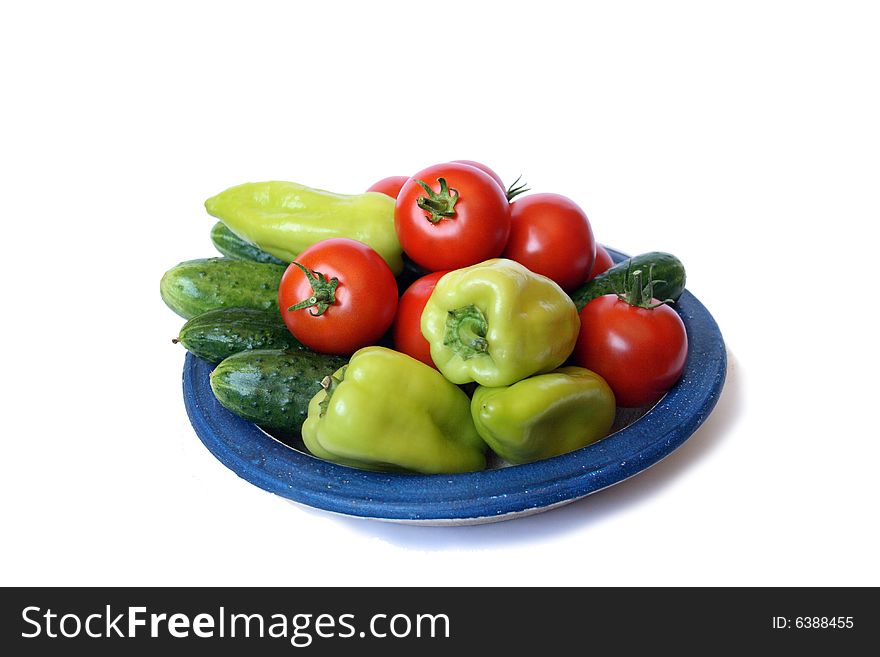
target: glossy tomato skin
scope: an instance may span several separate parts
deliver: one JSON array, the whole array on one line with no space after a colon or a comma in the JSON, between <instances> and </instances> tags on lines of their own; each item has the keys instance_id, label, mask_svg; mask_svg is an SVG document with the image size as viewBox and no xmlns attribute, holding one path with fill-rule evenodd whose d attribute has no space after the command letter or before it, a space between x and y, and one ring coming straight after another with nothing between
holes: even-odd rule
<instances>
[{"instance_id":1,"label":"glossy tomato skin","mask_svg":"<svg viewBox=\"0 0 880 657\"><path fill-rule=\"evenodd\" d=\"M465 164L474 167L484 172L492 178L506 194L507 189L505 186L503 181L497 173L487 166L479 162L471 160L454 160L451 162Z\"/></svg>"},{"instance_id":2,"label":"glossy tomato skin","mask_svg":"<svg viewBox=\"0 0 880 657\"><path fill-rule=\"evenodd\" d=\"M510 231L510 211L506 195L494 180L482 171L470 165L459 163L447 163L432 166L417 173L405 183L398 196L395 211L395 225L398 237L405 252L418 265L430 271L450 270L466 267L501 255ZM423 180L436 194L441 191L440 178L447 182L450 197L459 195L452 208L454 216L444 217L433 224L429 219L429 212L419 207L418 200L428 194L416 181Z\"/></svg>"},{"instance_id":3,"label":"glossy tomato skin","mask_svg":"<svg viewBox=\"0 0 880 657\"><path fill-rule=\"evenodd\" d=\"M334 300L321 315L313 315L317 308L307 308L291 311L287 309L312 296L313 289L305 274L294 264L290 265L283 275L279 288L279 306L286 325L293 335L305 345L316 351L331 354L348 355L362 347L373 344L387 332L395 316L398 301L396 280L389 267L378 253L363 243L345 238L333 238L316 243L301 253L296 261L312 272L320 272L329 280L335 277L339 282L334 294Z\"/></svg>"},{"instance_id":4,"label":"glossy tomato skin","mask_svg":"<svg viewBox=\"0 0 880 657\"><path fill-rule=\"evenodd\" d=\"M587 277L587 281L591 280L601 273L602 273L614 266L614 262L610 255L605 248L598 244L596 246L596 256L593 264Z\"/></svg>"},{"instance_id":5,"label":"glossy tomato skin","mask_svg":"<svg viewBox=\"0 0 880 657\"><path fill-rule=\"evenodd\" d=\"M584 307L580 314L581 328L574 354L576 363L601 375L613 390L619 407L639 407L654 403L680 378L686 361L688 345L685 327L679 315L667 304L650 309L633 306L614 295L607 295L594 299Z\"/></svg>"},{"instance_id":6,"label":"glossy tomato skin","mask_svg":"<svg viewBox=\"0 0 880 657\"><path fill-rule=\"evenodd\" d=\"M382 179L370 186L366 191L369 192L378 192L383 193L391 197L396 199L400 190L409 178L406 176L391 176Z\"/></svg>"},{"instance_id":7,"label":"glossy tomato skin","mask_svg":"<svg viewBox=\"0 0 880 657\"><path fill-rule=\"evenodd\" d=\"M399 300L398 308L393 327L393 337L395 349L412 357L436 369L430 354L430 345L421 332L420 324L422 313L431 294L438 281L448 272L444 271L437 271L417 279L404 293Z\"/></svg>"},{"instance_id":8,"label":"glossy tomato skin","mask_svg":"<svg viewBox=\"0 0 880 657\"><path fill-rule=\"evenodd\" d=\"M511 216L511 231L503 256L519 262L532 271L552 279L564 289L571 290L585 282L595 259L596 246L590 222L583 210L571 200L558 194L542 193L519 198L510 204Z\"/></svg>"}]
</instances>

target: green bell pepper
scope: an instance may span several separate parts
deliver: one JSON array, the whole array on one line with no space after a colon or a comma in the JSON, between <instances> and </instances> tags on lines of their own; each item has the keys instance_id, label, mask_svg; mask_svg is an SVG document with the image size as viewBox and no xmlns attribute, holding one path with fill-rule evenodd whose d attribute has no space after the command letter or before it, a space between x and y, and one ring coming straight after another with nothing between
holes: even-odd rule
<instances>
[{"instance_id":1,"label":"green bell pepper","mask_svg":"<svg viewBox=\"0 0 880 657\"><path fill-rule=\"evenodd\" d=\"M578 367L563 367L553 372L524 379L508 387L477 387L471 403L472 415L479 434L496 454L512 464L522 464L559 455L581 448L606 436L615 418L615 398L611 389L602 377L592 371Z\"/></svg>"},{"instance_id":2,"label":"green bell pepper","mask_svg":"<svg viewBox=\"0 0 880 657\"><path fill-rule=\"evenodd\" d=\"M395 231L394 220L395 199L375 191L356 195L344 195L311 188L291 182L273 182L247 183L230 188L207 200L205 206L209 214L221 220L235 235L286 262L291 262L305 249L318 241L335 237L345 237L365 243L379 253L397 276L403 269L402 250Z\"/></svg>"},{"instance_id":3,"label":"green bell pepper","mask_svg":"<svg viewBox=\"0 0 880 657\"><path fill-rule=\"evenodd\" d=\"M485 386L506 386L537 373L550 371L560 366L572 352L580 329L578 312L569 296L554 281L530 271L519 263L505 259L492 259L476 265L450 272L439 280L421 315L421 332L430 344L431 357L440 372L453 383L462 384L474 381Z\"/></svg>"},{"instance_id":4,"label":"green bell pepper","mask_svg":"<svg viewBox=\"0 0 880 657\"><path fill-rule=\"evenodd\" d=\"M407 470L430 474L466 472L484 469L486 446L478 435L472 419L467 395L432 368L404 354L381 347L367 347L355 352L348 364L322 382L323 389L312 398L302 432L305 445L317 457L340 464L371 470Z\"/></svg>"}]
</instances>

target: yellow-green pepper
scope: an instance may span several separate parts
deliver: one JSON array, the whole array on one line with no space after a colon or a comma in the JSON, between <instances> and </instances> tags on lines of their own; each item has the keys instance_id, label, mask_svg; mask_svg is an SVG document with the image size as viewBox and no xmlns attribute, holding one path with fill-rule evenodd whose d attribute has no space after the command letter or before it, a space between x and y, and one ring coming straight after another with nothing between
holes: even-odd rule
<instances>
[{"instance_id":1,"label":"yellow-green pepper","mask_svg":"<svg viewBox=\"0 0 880 657\"><path fill-rule=\"evenodd\" d=\"M355 352L348 364L322 382L323 389L312 398L302 432L305 445L316 456L336 463L369 470L405 470L431 474L466 472L484 469L486 446L478 435L472 419L467 395L432 368L404 354L381 347L367 347Z\"/></svg>"},{"instance_id":2,"label":"yellow-green pepper","mask_svg":"<svg viewBox=\"0 0 880 657\"><path fill-rule=\"evenodd\" d=\"M605 437L613 424L615 413L615 398L611 389L602 377L592 371L578 367L563 367L553 372L524 379L508 387L477 387L471 403L472 415L479 434L495 453L510 463L521 464L552 457L578 449Z\"/></svg>"},{"instance_id":3,"label":"yellow-green pepper","mask_svg":"<svg viewBox=\"0 0 880 657\"><path fill-rule=\"evenodd\" d=\"M235 235L286 262L292 262L305 249L318 241L335 237L345 237L365 243L380 254L396 276L403 270L402 251L394 226L395 199L375 191L356 195L344 195L311 188L292 182L272 181L270 182L247 183L230 188L207 200L205 206L208 212L222 221Z\"/></svg>"},{"instance_id":4,"label":"yellow-green pepper","mask_svg":"<svg viewBox=\"0 0 880 657\"><path fill-rule=\"evenodd\" d=\"M475 381L484 386L505 386L537 373L550 371L560 366L572 352L580 329L579 315L571 299L554 281L530 271L519 263L506 259L492 259L476 265L448 273L439 280L421 315L421 332L430 345L431 357L440 372L453 383L463 384Z\"/></svg>"}]
</instances>

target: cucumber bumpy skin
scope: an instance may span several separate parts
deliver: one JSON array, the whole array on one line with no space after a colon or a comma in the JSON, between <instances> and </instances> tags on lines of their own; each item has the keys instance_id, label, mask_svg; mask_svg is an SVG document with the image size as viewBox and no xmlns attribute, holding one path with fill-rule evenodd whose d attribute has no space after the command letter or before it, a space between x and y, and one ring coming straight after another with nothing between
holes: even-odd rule
<instances>
[{"instance_id":1,"label":"cucumber bumpy skin","mask_svg":"<svg viewBox=\"0 0 880 657\"><path fill-rule=\"evenodd\" d=\"M238 353L222 361L210 375L210 385L219 403L232 412L267 429L277 429L295 433L299 433L308 413L309 402L322 388L321 381L347 363L347 358L307 351L256 350Z\"/></svg>"},{"instance_id":2,"label":"cucumber bumpy skin","mask_svg":"<svg viewBox=\"0 0 880 657\"><path fill-rule=\"evenodd\" d=\"M211 231L211 240L217 250L226 257L234 259L287 266L288 263L260 249L256 246L244 240L236 235L221 222L216 222Z\"/></svg>"},{"instance_id":3,"label":"cucumber bumpy skin","mask_svg":"<svg viewBox=\"0 0 880 657\"><path fill-rule=\"evenodd\" d=\"M222 258L207 258L180 263L165 273L160 284L160 292L163 300L174 312L186 319L190 319L209 310L225 307L243 307L264 310L278 310L278 287L286 268L283 266Z\"/></svg>"},{"instance_id":4,"label":"cucumber bumpy skin","mask_svg":"<svg viewBox=\"0 0 880 657\"><path fill-rule=\"evenodd\" d=\"M218 308L201 314L191 319L183 326L174 342L182 344L191 353L211 363L218 363L232 355L244 351L263 349L278 349L299 350L306 349L289 331L277 311L268 311L246 308Z\"/></svg>"},{"instance_id":5,"label":"cucumber bumpy skin","mask_svg":"<svg viewBox=\"0 0 880 657\"><path fill-rule=\"evenodd\" d=\"M570 294L579 312L592 300L607 294L621 293L624 291L627 273L641 269L643 273L643 280L647 280L649 269L654 280L659 281L654 286L654 298L662 301L668 299L677 300L686 287L686 272L680 260L672 254L660 252L651 252L632 257L621 262L590 280Z\"/></svg>"}]
</instances>

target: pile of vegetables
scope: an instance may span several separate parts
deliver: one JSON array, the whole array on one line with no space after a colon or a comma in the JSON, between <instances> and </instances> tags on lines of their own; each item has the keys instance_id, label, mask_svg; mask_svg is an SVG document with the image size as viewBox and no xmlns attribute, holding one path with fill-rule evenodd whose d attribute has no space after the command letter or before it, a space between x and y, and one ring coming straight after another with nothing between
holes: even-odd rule
<instances>
[{"instance_id":1,"label":"pile of vegetables","mask_svg":"<svg viewBox=\"0 0 880 657\"><path fill-rule=\"evenodd\" d=\"M222 256L181 263L164 274L160 288L165 304L187 320L175 341L216 366L211 375L211 388L222 406L267 429L298 436L314 456L357 468L428 473L468 472L486 468L489 450L511 464L527 463L577 450L608 435L618 407L642 407L655 403L681 376L688 350L684 323L671 305L684 290L685 274L681 261L668 253L647 253L615 265L606 250L596 243L588 216L572 200L557 194L528 192L518 181L508 189L491 169L474 161L457 161L431 166L411 176L386 177L359 195L341 195L281 181L242 184L206 200L206 210L219 220L210 235Z\"/></svg>"}]
</instances>

